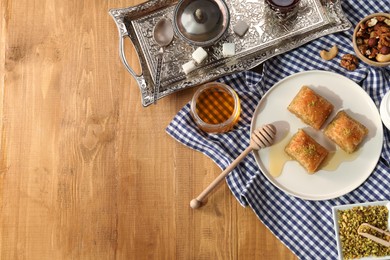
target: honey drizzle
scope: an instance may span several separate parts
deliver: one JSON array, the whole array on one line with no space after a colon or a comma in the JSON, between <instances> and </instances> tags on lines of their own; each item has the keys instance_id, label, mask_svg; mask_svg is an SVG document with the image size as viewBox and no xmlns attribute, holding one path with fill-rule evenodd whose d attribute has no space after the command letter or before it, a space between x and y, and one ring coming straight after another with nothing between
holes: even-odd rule
<instances>
[{"instance_id":1,"label":"honey drizzle","mask_svg":"<svg viewBox=\"0 0 390 260\"><path fill-rule=\"evenodd\" d=\"M278 142L269 148L269 173L275 178L280 176L286 163L289 161L294 161L285 153L284 149L287 145L291 138L291 134L285 134L287 135ZM341 149L337 149L336 151L330 151L328 155L325 159L320 166L319 170L334 171L344 162L350 161L354 161L358 157L361 152L361 150L356 151L350 155Z\"/></svg>"}]
</instances>

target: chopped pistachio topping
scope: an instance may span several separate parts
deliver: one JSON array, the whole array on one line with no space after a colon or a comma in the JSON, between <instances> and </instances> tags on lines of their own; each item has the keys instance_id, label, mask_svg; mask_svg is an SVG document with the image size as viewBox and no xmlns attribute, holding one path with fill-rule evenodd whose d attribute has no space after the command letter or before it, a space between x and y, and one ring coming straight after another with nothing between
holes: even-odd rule
<instances>
[{"instance_id":1,"label":"chopped pistachio topping","mask_svg":"<svg viewBox=\"0 0 390 260\"><path fill-rule=\"evenodd\" d=\"M338 220L339 228L339 232L342 251L343 259L352 259L373 256L390 256L390 247L386 247L373 241L358 234L358 229L361 224L367 223L380 229L386 230L388 224L389 214L387 207L383 206L359 206L351 209L338 211L339 221ZM389 239L385 235L382 239ZM371 230L369 233L373 233Z\"/></svg>"},{"instance_id":2,"label":"chopped pistachio topping","mask_svg":"<svg viewBox=\"0 0 390 260\"><path fill-rule=\"evenodd\" d=\"M343 130L343 134L346 136L350 136L352 132L352 130L348 128L344 128Z\"/></svg>"},{"instance_id":3,"label":"chopped pistachio topping","mask_svg":"<svg viewBox=\"0 0 390 260\"><path fill-rule=\"evenodd\" d=\"M308 145L303 147L303 149L306 155L314 155L316 152L316 146L313 144L308 144Z\"/></svg>"}]
</instances>

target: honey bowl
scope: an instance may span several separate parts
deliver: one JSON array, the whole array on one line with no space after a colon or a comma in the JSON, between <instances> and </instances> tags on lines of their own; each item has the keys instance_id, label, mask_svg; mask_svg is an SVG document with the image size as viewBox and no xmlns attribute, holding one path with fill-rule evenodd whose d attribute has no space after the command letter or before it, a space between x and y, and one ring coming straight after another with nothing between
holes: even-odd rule
<instances>
[{"instance_id":1,"label":"honey bowl","mask_svg":"<svg viewBox=\"0 0 390 260\"><path fill-rule=\"evenodd\" d=\"M202 130L209 133L219 133L226 132L232 129L239 119L241 110L240 100L236 92L229 86L225 84L217 82L211 82L203 85L196 91L191 101L191 114L198 127Z\"/></svg>"}]
</instances>

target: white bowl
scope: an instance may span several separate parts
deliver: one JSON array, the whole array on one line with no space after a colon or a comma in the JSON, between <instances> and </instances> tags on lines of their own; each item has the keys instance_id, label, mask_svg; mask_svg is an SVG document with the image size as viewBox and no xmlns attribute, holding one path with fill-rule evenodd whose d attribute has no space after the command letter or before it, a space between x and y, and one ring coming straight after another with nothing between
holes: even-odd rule
<instances>
[{"instance_id":1,"label":"white bowl","mask_svg":"<svg viewBox=\"0 0 390 260\"><path fill-rule=\"evenodd\" d=\"M377 201L375 202L369 202L363 203L351 204L336 206L332 207L333 218L334 222L334 226L336 238L338 253L338 259L341 260L343 259L342 256L341 244L339 235L339 231L338 216L337 211L342 210L347 210L355 207L362 206L385 206L388 208L389 212L388 226L387 229L390 230L390 201ZM353 259L356 260L388 260L390 259L390 255L382 257L368 257Z\"/></svg>"}]
</instances>

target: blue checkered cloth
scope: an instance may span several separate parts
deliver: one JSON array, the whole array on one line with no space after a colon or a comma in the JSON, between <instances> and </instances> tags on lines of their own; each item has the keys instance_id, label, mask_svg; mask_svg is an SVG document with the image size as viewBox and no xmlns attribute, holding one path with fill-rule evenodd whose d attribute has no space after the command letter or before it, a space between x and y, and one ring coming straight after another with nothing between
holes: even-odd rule
<instances>
[{"instance_id":1,"label":"blue checkered cloth","mask_svg":"<svg viewBox=\"0 0 390 260\"><path fill-rule=\"evenodd\" d=\"M390 90L390 68L372 68L361 62L357 70L350 72L340 67L340 57L346 53L353 53L351 38L353 29L347 31L322 37L287 53L275 57L264 62L262 74L247 71L223 77L218 80L233 87L237 92L241 100L242 112L240 120L233 130L227 133L219 134L207 134L199 130L192 119L190 113L189 103L176 115L166 130L169 135L185 145L199 151L212 159L220 168L225 169L249 144L251 119L255 109L261 98L275 83L292 74L303 71L312 70L321 70L332 71L343 75L358 83L371 97L378 108L382 98L386 92ZM307 201L288 195L271 184L260 171L252 154L248 155L226 178L229 187L236 198L244 206L250 206L258 217L273 233L280 240L301 259L337 259L338 256L332 217L332 206L354 203L386 200L390 200L390 149L389 144L390 132L385 128L384 133L385 142L379 161L373 173L360 187L345 195L332 200L320 201ZM350 21L355 24L366 15L377 12L390 12L390 1L356 1L350 0L342 2L343 9ZM334 44L339 46L340 53L333 61L325 62L318 55L321 49L330 49Z\"/></svg>"}]
</instances>

